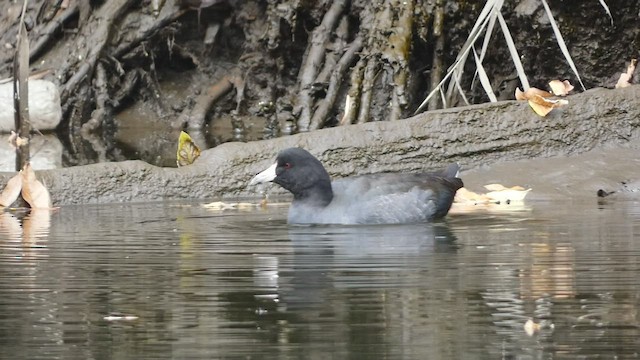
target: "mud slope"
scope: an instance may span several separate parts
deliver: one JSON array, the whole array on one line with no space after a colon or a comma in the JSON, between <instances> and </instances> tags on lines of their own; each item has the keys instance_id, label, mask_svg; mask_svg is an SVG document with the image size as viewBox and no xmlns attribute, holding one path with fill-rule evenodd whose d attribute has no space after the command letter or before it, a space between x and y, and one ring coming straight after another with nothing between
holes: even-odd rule
<instances>
[{"instance_id":1,"label":"mud slope","mask_svg":"<svg viewBox=\"0 0 640 360\"><path fill-rule=\"evenodd\" d=\"M131 161L99 164L38 172L49 188L55 205L193 198L200 199L221 197L256 196L255 189L248 189L246 185L251 176L270 164L280 149L292 146L302 146L318 156L331 174L337 177L376 172L430 170L452 161L460 162L467 171L461 174L469 187L478 186L488 182L528 185L537 189L531 197L572 196L592 196L598 188L623 190L631 194L636 190L640 173L637 153L640 134L640 86L633 86L625 89L615 90L599 89L569 97L570 105L553 112L546 118L540 118L531 111L525 102L509 101L426 113L412 118L393 122L380 122L334 128L250 143L227 143L207 151L192 165L178 169L156 167L140 161ZM12 173L1 173L0 184L5 184Z\"/></svg>"}]
</instances>

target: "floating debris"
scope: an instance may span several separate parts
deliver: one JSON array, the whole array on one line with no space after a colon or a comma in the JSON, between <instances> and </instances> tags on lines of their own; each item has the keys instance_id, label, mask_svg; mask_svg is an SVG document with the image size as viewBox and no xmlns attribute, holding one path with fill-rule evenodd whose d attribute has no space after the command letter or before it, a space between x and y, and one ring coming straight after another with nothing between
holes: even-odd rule
<instances>
[{"instance_id":1,"label":"floating debris","mask_svg":"<svg viewBox=\"0 0 640 360\"><path fill-rule=\"evenodd\" d=\"M137 316L133 315L129 315L123 314L116 313L108 315L107 315L103 317L103 320L110 321L132 321L137 320L140 318Z\"/></svg>"}]
</instances>

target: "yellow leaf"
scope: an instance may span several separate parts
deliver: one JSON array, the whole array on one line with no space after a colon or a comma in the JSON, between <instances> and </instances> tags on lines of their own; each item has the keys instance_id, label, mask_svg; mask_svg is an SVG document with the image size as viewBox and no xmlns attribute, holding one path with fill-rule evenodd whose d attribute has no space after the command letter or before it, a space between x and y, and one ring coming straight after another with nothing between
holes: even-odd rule
<instances>
[{"instance_id":1,"label":"yellow leaf","mask_svg":"<svg viewBox=\"0 0 640 360\"><path fill-rule=\"evenodd\" d=\"M0 195L0 207L9 207L12 203L16 201L22 189L22 178L19 172L8 181L4 189Z\"/></svg>"},{"instance_id":2,"label":"yellow leaf","mask_svg":"<svg viewBox=\"0 0 640 360\"><path fill-rule=\"evenodd\" d=\"M193 141L189 135L185 132L181 131L179 139L177 154L177 163L178 167L192 164L196 159L200 156L201 152L199 148Z\"/></svg>"},{"instance_id":3,"label":"yellow leaf","mask_svg":"<svg viewBox=\"0 0 640 360\"><path fill-rule=\"evenodd\" d=\"M22 196L32 209L49 209L52 207L51 200L49 193L45 186L41 182L37 180L35 173L28 162L20 173L22 177Z\"/></svg>"}]
</instances>

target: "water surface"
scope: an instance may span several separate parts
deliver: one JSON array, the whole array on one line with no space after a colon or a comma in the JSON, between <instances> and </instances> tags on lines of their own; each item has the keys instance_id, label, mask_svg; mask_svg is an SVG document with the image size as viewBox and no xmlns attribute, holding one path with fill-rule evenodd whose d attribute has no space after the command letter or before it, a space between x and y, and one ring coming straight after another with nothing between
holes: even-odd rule
<instances>
[{"instance_id":1,"label":"water surface","mask_svg":"<svg viewBox=\"0 0 640 360\"><path fill-rule=\"evenodd\" d=\"M595 201L576 203L531 203L524 207L499 208L488 211L452 214L443 223L410 225L287 227L286 207L209 210L196 203L165 203L64 207L52 213L0 214L0 359L195 359L232 358L325 359L329 358L382 359L492 359L637 358L640 347L640 203L628 200L597 205Z\"/></svg>"}]
</instances>

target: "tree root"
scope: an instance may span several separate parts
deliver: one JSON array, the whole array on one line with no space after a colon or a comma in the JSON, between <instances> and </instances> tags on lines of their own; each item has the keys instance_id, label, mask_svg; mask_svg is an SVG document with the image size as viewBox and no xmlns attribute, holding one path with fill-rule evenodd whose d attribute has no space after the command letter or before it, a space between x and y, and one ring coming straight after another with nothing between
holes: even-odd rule
<instances>
[{"instance_id":1,"label":"tree root","mask_svg":"<svg viewBox=\"0 0 640 360\"><path fill-rule=\"evenodd\" d=\"M363 40L358 36L349 46L347 51L343 55L333 70L325 98L321 101L313 115L310 125L310 129L314 130L322 127L332 107L333 107L338 95L338 91L345 73L348 68L353 62L356 57L363 46Z\"/></svg>"},{"instance_id":2,"label":"tree root","mask_svg":"<svg viewBox=\"0 0 640 360\"><path fill-rule=\"evenodd\" d=\"M433 36L435 39L435 44L430 77L430 89L435 89L442 79L443 72L444 39L445 41L443 28L444 26L444 0L436 0L435 7L435 12L433 24ZM433 110L439 107L440 96L435 94L429 101L428 106L428 110Z\"/></svg>"},{"instance_id":3,"label":"tree root","mask_svg":"<svg viewBox=\"0 0 640 360\"><path fill-rule=\"evenodd\" d=\"M47 45L51 42L53 37L57 32L67 21L78 13L78 9L77 2L74 3L57 16L47 23L47 25L38 32L36 40L30 50L30 60L33 61L39 56L45 47Z\"/></svg>"},{"instance_id":4,"label":"tree root","mask_svg":"<svg viewBox=\"0 0 640 360\"><path fill-rule=\"evenodd\" d=\"M404 111L409 101L406 93L406 89L408 74L408 61L411 48L413 18L414 14L415 0L404 0L402 6L398 7L399 14L394 30L389 36L388 48L383 52L391 57L385 58L392 70L393 83L394 87L392 94L391 108L389 118L391 121L399 119L404 116Z\"/></svg>"},{"instance_id":5,"label":"tree root","mask_svg":"<svg viewBox=\"0 0 640 360\"><path fill-rule=\"evenodd\" d=\"M107 78L105 69L102 64L98 63L96 67L94 92L96 101L96 109L92 112L91 117L86 123L82 124L81 130L84 135L92 132L100 128L103 124L103 120L110 112L107 107L109 96L107 85Z\"/></svg>"},{"instance_id":6,"label":"tree root","mask_svg":"<svg viewBox=\"0 0 640 360\"><path fill-rule=\"evenodd\" d=\"M300 85L300 92L298 100L299 111L298 126L298 130L304 132L309 131L312 113L313 100L311 87L316 78L319 69L324 59L326 49L325 46L330 36L346 6L348 0L334 0L330 8L325 14L321 24L313 30L309 44L309 49L300 71L299 81Z\"/></svg>"},{"instance_id":7,"label":"tree root","mask_svg":"<svg viewBox=\"0 0 640 360\"><path fill-rule=\"evenodd\" d=\"M362 87L359 104L359 110L357 119L357 123L360 124L369 121L372 98L372 94L379 63L378 57L374 55L370 57L367 61L363 76Z\"/></svg>"},{"instance_id":8,"label":"tree root","mask_svg":"<svg viewBox=\"0 0 640 360\"><path fill-rule=\"evenodd\" d=\"M113 55L117 58L121 58L145 40L150 38L155 35L169 24L173 22L186 13L189 9L182 8L177 4L175 0L167 0L162 7L155 21L151 22L142 22L141 26L133 32L123 34L123 38L119 46L113 51Z\"/></svg>"},{"instance_id":9,"label":"tree root","mask_svg":"<svg viewBox=\"0 0 640 360\"><path fill-rule=\"evenodd\" d=\"M174 128L202 129L206 121L206 115L213 104L220 98L234 88L234 84L236 84L240 81L240 77L236 70L229 75L225 76L212 86L208 88L205 92L201 94L196 98L194 106L191 108L186 108L181 114L177 122L173 124Z\"/></svg>"},{"instance_id":10,"label":"tree root","mask_svg":"<svg viewBox=\"0 0 640 360\"><path fill-rule=\"evenodd\" d=\"M112 0L102 5L92 16L100 20L88 22L81 36L85 37L85 41L79 41L76 43L83 43L91 47L77 56L80 65L70 78L66 82L61 92L61 100L64 104L71 93L73 93L84 79L92 77L96 63L103 52L110 37L111 30L115 22L119 21L126 11L134 2L134 0ZM61 73L66 74L79 63L75 62L62 69Z\"/></svg>"}]
</instances>

